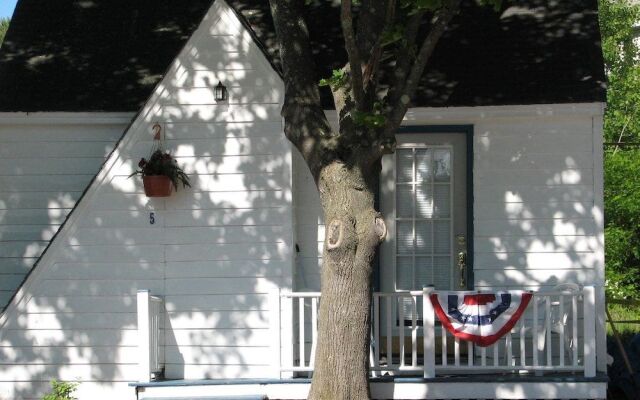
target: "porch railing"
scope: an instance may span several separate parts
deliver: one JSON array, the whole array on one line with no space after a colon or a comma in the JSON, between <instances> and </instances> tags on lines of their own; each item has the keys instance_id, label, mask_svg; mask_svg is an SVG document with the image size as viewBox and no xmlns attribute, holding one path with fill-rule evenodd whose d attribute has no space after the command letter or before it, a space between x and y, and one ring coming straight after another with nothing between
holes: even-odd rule
<instances>
[{"instance_id":1,"label":"porch railing","mask_svg":"<svg viewBox=\"0 0 640 400\"><path fill-rule=\"evenodd\" d=\"M138 339L139 359L139 382L148 382L158 377L163 373L164 367L164 349L162 341L163 321L163 301L160 297L152 296L148 290L139 290L137 294Z\"/></svg>"},{"instance_id":2,"label":"porch railing","mask_svg":"<svg viewBox=\"0 0 640 400\"><path fill-rule=\"evenodd\" d=\"M488 347L481 347L454 337L436 320L433 308L428 298L434 289L426 288L421 291L393 293L374 293L370 357L372 375L385 374L419 374L427 378L434 378L437 374L503 372L581 372L587 377L594 377L596 373L595 302L595 287L587 286L579 291L543 291L535 293L527 311L513 328L496 343ZM282 293L283 309L289 309L294 329L294 348L289 357L280 368L281 372L313 372L315 352L317 342L317 323L318 309L321 299L320 293Z\"/></svg>"}]
</instances>

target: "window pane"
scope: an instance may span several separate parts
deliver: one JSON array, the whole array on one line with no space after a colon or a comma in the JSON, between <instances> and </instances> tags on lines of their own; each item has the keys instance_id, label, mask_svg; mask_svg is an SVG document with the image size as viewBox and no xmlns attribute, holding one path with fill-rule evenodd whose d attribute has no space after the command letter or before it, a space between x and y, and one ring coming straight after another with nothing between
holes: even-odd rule
<instances>
[{"instance_id":1,"label":"window pane","mask_svg":"<svg viewBox=\"0 0 640 400\"><path fill-rule=\"evenodd\" d=\"M433 218L433 195L431 185L417 185L416 202L416 217L421 218Z\"/></svg>"},{"instance_id":2,"label":"window pane","mask_svg":"<svg viewBox=\"0 0 640 400\"><path fill-rule=\"evenodd\" d=\"M397 185L396 188L397 199L396 204L396 213L397 217L404 218L408 218L413 217L413 189L412 185Z\"/></svg>"},{"instance_id":3,"label":"window pane","mask_svg":"<svg viewBox=\"0 0 640 400\"><path fill-rule=\"evenodd\" d=\"M451 270L451 257L441 257L437 256L439 257L434 257L433 274L434 272L434 285L436 290L450 290L451 286L451 276L450 278Z\"/></svg>"},{"instance_id":4,"label":"window pane","mask_svg":"<svg viewBox=\"0 0 640 400\"><path fill-rule=\"evenodd\" d=\"M451 173L451 154L450 150L447 149L435 150L435 167L434 165L435 172L435 181L442 182L446 182L450 181Z\"/></svg>"},{"instance_id":5,"label":"window pane","mask_svg":"<svg viewBox=\"0 0 640 400\"><path fill-rule=\"evenodd\" d=\"M413 151L410 149L398 149L396 153L397 167L397 182L413 182Z\"/></svg>"},{"instance_id":6,"label":"window pane","mask_svg":"<svg viewBox=\"0 0 640 400\"><path fill-rule=\"evenodd\" d=\"M432 253L433 249L432 236L431 228L432 223L427 221L416 221L415 223L416 245L415 249L416 253L423 254L428 254Z\"/></svg>"},{"instance_id":7,"label":"window pane","mask_svg":"<svg viewBox=\"0 0 640 400\"><path fill-rule=\"evenodd\" d=\"M396 266L396 290L411 290L413 282L413 271L412 273L413 266L413 257L397 257Z\"/></svg>"},{"instance_id":8,"label":"window pane","mask_svg":"<svg viewBox=\"0 0 640 400\"><path fill-rule=\"evenodd\" d=\"M435 205L433 215L440 218L450 218L450 186L452 185L446 184L440 185L434 185L434 191L433 202Z\"/></svg>"},{"instance_id":9,"label":"window pane","mask_svg":"<svg viewBox=\"0 0 640 400\"><path fill-rule=\"evenodd\" d=\"M416 263L415 267L416 271L416 290L421 289L426 286L433 285L433 268L432 261L431 257L416 257Z\"/></svg>"},{"instance_id":10,"label":"window pane","mask_svg":"<svg viewBox=\"0 0 640 400\"><path fill-rule=\"evenodd\" d=\"M413 230L412 222L405 222L397 221L397 254L412 254L414 249Z\"/></svg>"},{"instance_id":11,"label":"window pane","mask_svg":"<svg viewBox=\"0 0 640 400\"><path fill-rule=\"evenodd\" d=\"M432 150L428 149L420 149L416 151L416 171L417 175L416 180L418 182L430 182L433 174L432 169Z\"/></svg>"},{"instance_id":12,"label":"window pane","mask_svg":"<svg viewBox=\"0 0 640 400\"><path fill-rule=\"evenodd\" d=\"M451 234L450 233L450 221L435 221L434 224L434 253L445 254L450 253Z\"/></svg>"}]
</instances>

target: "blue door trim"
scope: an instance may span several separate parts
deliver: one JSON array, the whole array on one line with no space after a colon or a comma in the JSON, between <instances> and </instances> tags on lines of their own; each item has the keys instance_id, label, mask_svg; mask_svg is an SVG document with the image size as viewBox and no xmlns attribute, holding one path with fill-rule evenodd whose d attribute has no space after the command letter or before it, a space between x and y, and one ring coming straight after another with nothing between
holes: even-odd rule
<instances>
[{"instance_id":1,"label":"blue door trim","mask_svg":"<svg viewBox=\"0 0 640 400\"><path fill-rule=\"evenodd\" d=\"M473 145L474 129L473 125L412 125L400 127L398 133L402 134L419 133L423 134L434 133L432 134L441 133L464 134L466 143L466 155L467 161L466 165L467 217L467 289L472 290L474 286L474 241L473 208L474 204L473 191L473 171L474 149ZM380 282L381 276L379 259L377 256L374 269L373 286L375 291L379 291L381 287ZM379 210L379 190L378 190L376 202L376 206Z\"/></svg>"}]
</instances>

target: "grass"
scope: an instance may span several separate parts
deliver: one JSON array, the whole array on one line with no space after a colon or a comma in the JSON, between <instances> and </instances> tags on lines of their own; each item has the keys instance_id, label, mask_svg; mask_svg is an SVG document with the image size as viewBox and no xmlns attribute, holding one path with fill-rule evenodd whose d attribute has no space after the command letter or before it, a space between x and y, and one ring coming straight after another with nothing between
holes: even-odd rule
<instances>
[{"instance_id":1,"label":"grass","mask_svg":"<svg viewBox=\"0 0 640 400\"><path fill-rule=\"evenodd\" d=\"M613 321L640 321L640 305L636 304L636 305L631 304L627 305L619 304L615 304L609 302L608 307ZM626 343L634 335L640 332L640 323L625 323L615 322L615 326L621 337L622 341ZM607 335L613 335L611 324L607 322Z\"/></svg>"}]
</instances>

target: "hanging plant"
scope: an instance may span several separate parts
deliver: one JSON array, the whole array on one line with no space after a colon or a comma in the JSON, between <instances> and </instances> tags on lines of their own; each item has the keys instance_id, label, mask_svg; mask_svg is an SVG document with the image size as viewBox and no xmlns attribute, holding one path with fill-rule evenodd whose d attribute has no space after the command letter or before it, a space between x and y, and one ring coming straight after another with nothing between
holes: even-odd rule
<instances>
[{"instance_id":1,"label":"hanging plant","mask_svg":"<svg viewBox=\"0 0 640 400\"><path fill-rule=\"evenodd\" d=\"M166 197L170 195L173 187L177 192L179 185L186 187L190 187L189 178L179 166L169 151L164 150L161 138L161 128L159 124L153 126L154 134L154 142L149 159L142 157L138 164L139 169L132 173L129 177L137 175L142 175L145 193L149 197Z\"/></svg>"}]
</instances>

